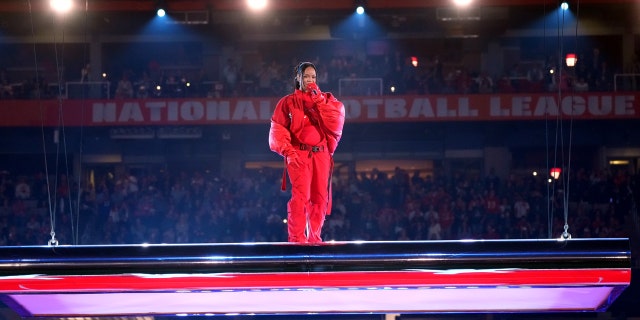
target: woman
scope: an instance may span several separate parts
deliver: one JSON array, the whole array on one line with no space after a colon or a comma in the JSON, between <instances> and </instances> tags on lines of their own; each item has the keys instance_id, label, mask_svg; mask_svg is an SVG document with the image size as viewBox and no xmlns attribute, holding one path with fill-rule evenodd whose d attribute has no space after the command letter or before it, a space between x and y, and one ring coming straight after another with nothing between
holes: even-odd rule
<instances>
[{"instance_id":1,"label":"woman","mask_svg":"<svg viewBox=\"0 0 640 320\"><path fill-rule=\"evenodd\" d=\"M271 150L285 158L285 170L288 174L292 190L291 197L287 205L288 241L298 243L322 243L321 232L325 218L331 209L331 178L333 167L333 155L341 138L345 115L344 105L331 94L321 92L316 82L317 77L316 68L311 62L302 62L295 69L295 91L279 100L272 117L269 138L269 145ZM283 175L283 191L286 184L284 173Z\"/></svg>"}]
</instances>

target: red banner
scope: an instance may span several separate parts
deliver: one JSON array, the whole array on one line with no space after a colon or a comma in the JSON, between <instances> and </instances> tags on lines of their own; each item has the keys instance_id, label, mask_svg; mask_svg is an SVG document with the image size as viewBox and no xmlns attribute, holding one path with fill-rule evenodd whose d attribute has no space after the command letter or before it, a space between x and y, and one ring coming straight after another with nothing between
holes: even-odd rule
<instances>
[{"instance_id":1,"label":"red banner","mask_svg":"<svg viewBox=\"0 0 640 320\"><path fill-rule=\"evenodd\" d=\"M635 93L594 93L558 95L550 94L479 95L443 95L360 97L345 97L340 100L345 104L347 122L410 122L433 121L482 121L564 119L584 120L591 119L636 119L640 116L639 95ZM279 98L187 99L104 100L0 100L0 127L38 126L107 126L249 124L267 123Z\"/></svg>"}]
</instances>

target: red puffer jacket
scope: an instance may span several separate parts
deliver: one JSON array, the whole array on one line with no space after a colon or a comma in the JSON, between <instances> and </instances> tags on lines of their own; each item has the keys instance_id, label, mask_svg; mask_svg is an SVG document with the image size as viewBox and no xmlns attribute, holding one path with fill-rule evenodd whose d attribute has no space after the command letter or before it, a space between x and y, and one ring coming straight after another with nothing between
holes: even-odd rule
<instances>
[{"instance_id":1,"label":"red puffer jacket","mask_svg":"<svg viewBox=\"0 0 640 320\"><path fill-rule=\"evenodd\" d=\"M271 124L269 136L269 145L271 150L283 156L285 156L294 150L292 142L300 141L300 133L303 128L304 120L303 97L306 93L296 89L295 92L284 97L277 104L273 115L271 119ZM323 135L326 140L329 153L333 155L341 138L345 119L345 109L343 104L330 93L322 93L322 102L315 104L319 115L318 121Z\"/></svg>"}]
</instances>

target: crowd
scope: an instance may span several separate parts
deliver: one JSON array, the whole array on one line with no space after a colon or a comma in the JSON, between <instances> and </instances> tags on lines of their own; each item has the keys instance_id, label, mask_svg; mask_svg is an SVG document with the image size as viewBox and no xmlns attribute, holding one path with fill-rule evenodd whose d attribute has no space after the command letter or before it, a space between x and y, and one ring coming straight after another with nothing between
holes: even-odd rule
<instances>
[{"instance_id":1,"label":"crowd","mask_svg":"<svg viewBox=\"0 0 640 320\"><path fill-rule=\"evenodd\" d=\"M335 56L330 54L316 57L313 61L318 67L318 83L323 90L346 96L362 96L392 94L463 94L486 93L526 93L555 91L559 88L569 92L602 92L614 90L614 74L620 71L620 66L612 66L596 47L590 52L583 54L574 67L559 66L554 56L527 61L522 60L504 68L500 73L484 70L480 65L469 65L456 60L447 54L434 54L420 58L398 51L382 55L372 55L360 54ZM152 59L145 66L136 68L122 67L99 74L88 64L82 67L77 78L72 75L66 75L73 85L60 87L51 79L46 79L42 74L36 79L14 79L5 67L0 74L0 99L17 99L54 98L61 94L69 98L115 98L119 99L164 97L173 98L196 97L202 98L239 97L279 97L291 91L295 57L260 58L243 61L237 55L220 63L218 72L212 73L201 66L185 65L175 65L170 62L161 63Z\"/></svg>"},{"instance_id":2,"label":"crowd","mask_svg":"<svg viewBox=\"0 0 640 320\"><path fill-rule=\"evenodd\" d=\"M599 50L594 49L588 60L578 64L573 68L563 67L559 70L553 57L531 63L517 63L509 67L500 75L481 70L479 66L470 66L452 61L444 61L437 55L426 57L419 61L398 51L391 54L375 56L369 55L359 58L355 56L336 56L318 57L313 62L319 67L318 82L321 88L346 96L365 96L389 94L465 94L488 93L526 93L556 91L558 87L571 92L599 92L612 90L615 70L600 57ZM196 73L170 73L157 70L148 75L145 70L141 76L127 76L133 72L127 70L123 71L123 78L113 85L116 97L124 98L158 96L171 97L231 97L280 96L291 90L291 59L283 58L249 64L230 58L223 65L220 75L212 76L201 70Z\"/></svg>"},{"instance_id":3,"label":"crowd","mask_svg":"<svg viewBox=\"0 0 640 320\"><path fill-rule=\"evenodd\" d=\"M5 171L0 174L0 245L44 245L51 237L64 244L182 243L286 241L286 203L290 195L280 190L281 171L277 169L246 170L241 177L220 177L207 172L185 169L179 172L165 171L154 172L128 171L95 177L90 181L62 175L31 174ZM325 240L422 240L540 238L559 237L568 228L568 233L575 237L629 237L639 232L634 197L637 177L623 170L576 170L565 187L562 180L549 182L544 178L515 173L501 179L493 175L482 176L461 171L453 176L429 175L420 172L410 173L398 167L394 172L370 171L338 175L333 179L334 205L323 231ZM561 88L573 90L611 91L612 71L595 48L592 53L569 72L550 74L546 70L554 65L551 58L542 64L515 64L499 78L464 66L451 67L437 55L422 59L419 63L399 52L382 56L316 58L319 86L325 91L339 92L340 79L381 78L386 83L380 94L417 94L539 92ZM255 60L251 68L230 57L223 65L219 75L214 76L200 70L187 74L167 72L154 63L143 70L121 70L121 77L111 86L114 98L187 97L281 96L291 91L292 81L291 58ZM1 72L2 98L34 98L33 89L46 87L42 78L32 82L24 92L8 91L6 84L11 83L6 72ZM347 87L353 95L376 94L374 86ZM92 73L88 64L81 69L82 82Z\"/></svg>"},{"instance_id":4,"label":"crowd","mask_svg":"<svg viewBox=\"0 0 640 320\"><path fill-rule=\"evenodd\" d=\"M621 170L617 172L577 170L568 181L571 188L565 188L561 180L551 181L531 175L512 174L503 180L492 174L484 176L462 172L449 176L410 173L397 167L394 172L374 171L336 175L333 180L334 202L332 213L327 219L323 232L325 241L378 240L518 239L561 237L566 223L570 236L594 238L630 237L638 232L634 196L638 177ZM197 170L174 172L108 174L95 177L95 184L81 183L65 175L53 176L48 179L42 174L28 175L13 174L3 171L0 187L0 246L43 245L53 239L62 244L84 244L192 243L275 242L286 241L286 205L289 195L280 189L282 170L265 168L258 170L247 170L239 177L228 179ZM566 197L564 191L569 189L571 193Z\"/></svg>"}]
</instances>

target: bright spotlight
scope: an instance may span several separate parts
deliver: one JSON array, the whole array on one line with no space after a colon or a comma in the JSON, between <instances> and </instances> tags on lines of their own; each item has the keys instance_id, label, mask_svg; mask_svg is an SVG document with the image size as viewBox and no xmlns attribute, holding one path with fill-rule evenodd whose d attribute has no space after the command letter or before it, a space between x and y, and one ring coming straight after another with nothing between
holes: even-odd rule
<instances>
[{"instance_id":1,"label":"bright spotlight","mask_svg":"<svg viewBox=\"0 0 640 320\"><path fill-rule=\"evenodd\" d=\"M561 7L562 10L568 10L569 8L569 4L566 2L562 2Z\"/></svg>"},{"instance_id":2,"label":"bright spotlight","mask_svg":"<svg viewBox=\"0 0 640 320\"><path fill-rule=\"evenodd\" d=\"M453 0L454 4L457 6L467 6L473 1L471 0Z\"/></svg>"},{"instance_id":3,"label":"bright spotlight","mask_svg":"<svg viewBox=\"0 0 640 320\"><path fill-rule=\"evenodd\" d=\"M72 0L50 0L50 6L53 11L60 13L65 13L70 11L73 6L73 4Z\"/></svg>"},{"instance_id":4,"label":"bright spotlight","mask_svg":"<svg viewBox=\"0 0 640 320\"><path fill-rule=\"evenodd\" d=\"M267 0L246 0L247 6L252 10L262 10L266 8L267 4Z\"/></svg>"},{"instance_id":5,"label":"bright spotlight","mask_svg":"<svg viewBox=\"0 0 640 320\"><path fill-rule=\"evenodd\" d=\"M164 17L166 15L166 11L164 9L160 8L157 11L157 16L160 17Z\"/></svg>"},{"instance_id":6,"label":"bright spotlight","mask_svg":"<svg viewBox=\"0 0 640 320\"><path fill-rule=\"evenodd\" d=\"M358 6L356 9L356 13L361 15L362 14L366 11L365 10L363 6Z\"/></svg>"}]
</instances>

